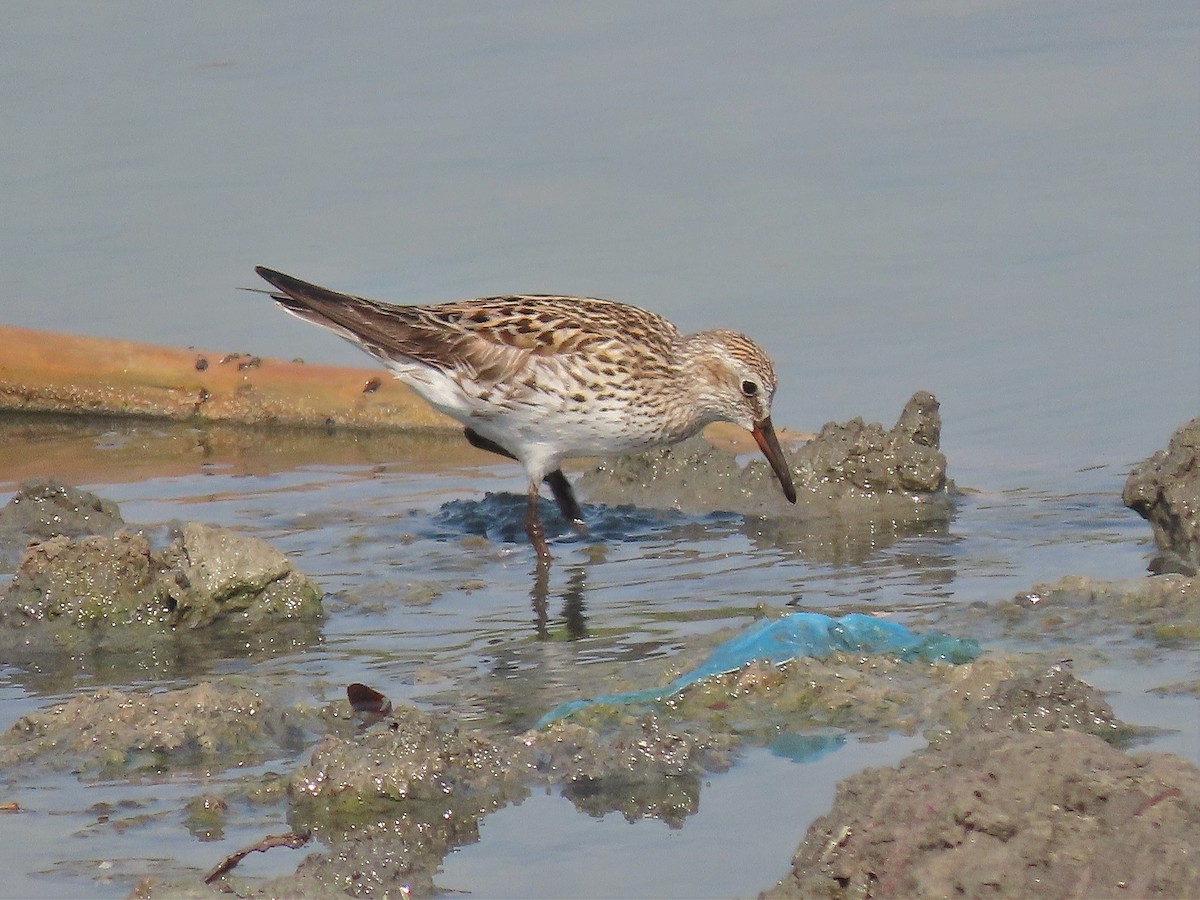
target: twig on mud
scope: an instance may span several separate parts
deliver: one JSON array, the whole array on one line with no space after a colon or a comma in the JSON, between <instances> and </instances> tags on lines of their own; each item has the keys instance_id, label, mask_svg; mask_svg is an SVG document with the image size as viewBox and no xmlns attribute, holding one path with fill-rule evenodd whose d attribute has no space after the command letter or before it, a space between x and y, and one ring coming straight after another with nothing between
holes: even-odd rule
<instances>
[{"instance_id":1,"label":"twig on mud","mask_svg":"<svg viewBox=\"0 0 1200 900\"><path fill-rule=\"evenodd\" d=\"M210 884L236 866L244 857L253 852L264 852L272 848L283 847L296 849L306 844L311 838L311 832L306 830L301 832L291 832L279 835L269 835L257 843L248 847L235 852L230 855L204 877L204 883Z\"/></svg>"},{"instance_id":2,"label":"twig on mud","mask_svg":"<svg viewBox=\"0 0 1200 900\"><path fill-rule=\"evenodd\" d=\"M1133 814L1134 817L1141 815L1153 806L1167 798L1178 797L1182 795L1181 790L1177 787L1171 787L1144 801L1140 804Z\"/></svg>"}]
</instances>

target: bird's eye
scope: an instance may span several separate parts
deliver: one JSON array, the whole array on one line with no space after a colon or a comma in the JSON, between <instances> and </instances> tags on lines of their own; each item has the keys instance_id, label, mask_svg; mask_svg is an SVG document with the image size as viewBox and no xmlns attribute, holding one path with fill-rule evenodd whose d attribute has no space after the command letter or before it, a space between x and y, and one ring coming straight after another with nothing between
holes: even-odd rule
<instances>
[{"instance_id":1,"label":"bird's eye","mask_svg":"<svg viewBox=\"0 0 1200 900\"><path fill-rule=\"evenodd\" d=\"M759 386L755 381L746 380L741 383L741 389L744 395L748 397L752 397L757 395L759 391Z\"/></svg>"}]
</instances>

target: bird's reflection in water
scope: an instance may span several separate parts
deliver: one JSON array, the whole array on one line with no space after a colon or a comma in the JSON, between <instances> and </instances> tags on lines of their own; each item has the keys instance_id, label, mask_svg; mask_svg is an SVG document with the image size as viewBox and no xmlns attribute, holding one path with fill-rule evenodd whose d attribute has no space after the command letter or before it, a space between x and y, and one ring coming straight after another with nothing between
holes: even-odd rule
<instances>
[{"instance_id":1,"label":"bird's reflection in water","mask_svg":"<svg viewBox=\"0 0 1200 900\"><path fill-rule=\"evenodd\" d=\"M587 637L587 625L584 596L586 583L586 565L577 565L570 568L567 580L561 595L562 604L561 615L567 640L572 641ZM550 575L553 567L538 564L534 570L534 579L530 594L534 615L535 631L540 641L550 638L549 623Z\"/></svg>"}]
</instances>

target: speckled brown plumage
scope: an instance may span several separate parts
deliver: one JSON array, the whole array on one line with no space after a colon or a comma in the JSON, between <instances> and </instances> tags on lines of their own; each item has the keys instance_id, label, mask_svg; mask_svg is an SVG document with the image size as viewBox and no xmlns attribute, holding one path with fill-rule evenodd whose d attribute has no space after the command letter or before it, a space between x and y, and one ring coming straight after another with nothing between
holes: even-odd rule
<instances>
[{"instance_id":1,"label":"speckled brown plumage","mask_svg":"<svg viewBox=\"0 0 1200 900\"><path fill-rule=\"evenodd\" d=\"M594 298L530 295L495 297L425 306L397 306L335 292L259 266L256 271L279 291L271 295L287 312L337 333L379 359L397 377L441 411L462 422L472 443L521 461L531 479L525 527L543 563L550 559L536 505L539 485L546 478L562 511L582 530L577 504L559 467L564 458L625 453L680 441L713 421L730 421L751 431L773 467L789 500L795 502L794 486L769 418L777 378L769 358L751 339L739 333L720 329L684 336L666 319L637 307Z\"/></svg>"}]
</instances>

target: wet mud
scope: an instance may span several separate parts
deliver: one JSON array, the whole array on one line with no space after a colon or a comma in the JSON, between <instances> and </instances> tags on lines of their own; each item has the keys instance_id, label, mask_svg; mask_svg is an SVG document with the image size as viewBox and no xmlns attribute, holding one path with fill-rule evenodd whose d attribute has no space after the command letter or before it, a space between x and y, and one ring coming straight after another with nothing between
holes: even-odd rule
<instances>
[{"instance_id":1,"label":"wet mud","mask_svg":"<svg viewBox=\"0 0 1200 900\"><path fill-rule=\"evenodd\" d=\"M68 770L85 779L138 777L181 772L203 772L218 767L250 765L279 755L299 752L324 730L318 711L230 678L219 683L203 682L190 688L157 692L103 689L22 717L9 729L0 744L0 768L35 765Z\"/></svg>"},{"instance_id":2,"label":"wet mud","mask_svg":"<svg viewBox=\"0 0 1200 900\"><path fill-rule=\"evenodd\" d=\"M51 479L29 482L22 486L0 511L0 570L13 571L28 543L61 537L72 538L86 536L110 537L125 524L116 505L93 494Z\"/></svg>"},{"instance_id":3,"label":"wet mud","mask_svg":"<svg viewBox=\"0 0 1200 900\"><path fill-rule=\"evenodd\" d=\"M514 734L498 725L468 728L454 717L403 706L365 717L344 701L315 709L271 692L222 682L157 693L104 690L23 718L2 738L0 766L70 766L84 778L115 778L252 762L278 751L310 748L288 774L272 774L192 798L217 828L225 810L270 801L286 803L288 825L323 849L308 854L291 874L263 881L229 872L210 888L195 880L146 879L138 896L194 896L232 890L239 895L290 896L437 894L437 870L450 850L478 840L480 824L489 814L539 791L557 791L590 816L616 811L630 821L652 817L678 828L700 808L706 776L729 769L746 747L758 746L801 761L836 749L850 734L862 740L895 732L923 734L931 744L891 770L870 769L841 784L832 812L811 826L789 873L768 895L854 897L997 893L1001 896L1094 896L1137 886L1140 896L1190 896L1199 883L1196 861L1188 852L1200 828L1200 770L1176 756L1125 752L1143 736L1117 719L1102 696L1060 664L1046 666L1045 654L989 653L965 665L837 655L825 660L800 659L779 667L756 664L691 687L670 701L637 708L596 707L540 730ZM1114 852L1122 835L1142 841L1133 855ZM607 684L625 676L616 665L592 679Z\"/></svg>"},{"instance_id":4,"label":"wet mud","mask_svg":"<svg viewBox=\"0 0 1200 900\"><path fill-rule=\"evenodd\" d=\"M788 446L787 453L799 499L793 506L782 497L770 467L759 459L742 466L734 455L715 448L707 441L694 439L669 447L599 464L579 481L581 489L592 501L659 506L691 512L722 510L775 519L835 519L841 522L892 521L913 524L949 519L953 510L953 485L946 478L946 460L939 447L941 424L938 400L925 391L912 395L892 429L858 419L825 425L815 437L800 446Z\"/></svg>"},{"instance_id":5,"label":"wet mud","mask_svg":"<svg viewBox=\"0 0 1200 900\"><path fill-rule=\"evenodd\" d=\"M113 680L197 671L232 652L257 654L285 652L318 640L323 592L283 554L262 539L198 522L181 523L160 536L126 524L116 503L55 481L27 481L0 511L0 559L18 559L12 578L0 590L0 650L8 663L26 669L42 691L52 687L84 659Z\"/></svg>"},{"instance_id":6,"label":"wet mud","mask_svg":"<svg viewBox=\"0 0 1200 900\"><path fill-rule=\"evenodd\" d=\"M597 463L578 478L579 490L588 503L611 507L627 505L706 517L706 525L723 513L734 513L738 527L756 547L802 556L815 562L852 564L909 536L946 533L953 516L957 488L946 474L946 460L939 447L941 424L938 401L926 391L914 393L891 428L857 418L843 423L829 423L806 442L784 441L798 496L797 504L789 504L779 491L778 482L766 462L752 456L746 463L731 451L699 437L665 448ZM558 519L547 505L544 509L548 524Z\"/></svg>"},{"instance_id":7,"label":"wet mud","mask_svg":"<svg viewBox=\"0 0 1200 900\"><path fill-rule=\"evenodd\" d=\"M1159 553L1150 565L1153 571L1195 575L1200 567L1200 416L1182 425L1171 437L1167 448L1156 453L1137 467L1129 476L1123 491L1123 502L1150 523Z\"/></svg>"},{"instance_id":8,"label":"wet mud","mask_svg":"<svg viewBox=\"0 0 1200 900\"><path fill-rule=\"evenodd\" d=\"M907 757L897 768L871 768L840 783L832 812L815 822L796 854L790 876L762 896L829 898L906 897L1194 897L1199 887L1194 849L1200 845L1200 770L1179 757L1163 754L1125 754L1089 734L1067 730L1023 734L987 733L940 741Z\"/></svg>"},{"instance_id":9,"label":"wet mud","mask_svg":"<svg viewBox=\"0 0 1200 900\"><path fill-rule=\"evenodd\" d=\"M923 736L929 744L894 768L870 769L841 783L833 809L807 830L788 871L762 873L765 896L1200 896L1200 769L1182 758L1136 750L1151 733L1122 722L1085 676L1094 659L1069 659L1081 636L1190 648L1200 641L1200 582L1183 574L1163 574L1125 584L1073 577L976 604L928 610L913 617L942 631L994 639L982 657L961 665L842 653L775 666L759 663L697 683L665 701L617 707L598 704L540 730L526 730L548 706L534 693L515 711L497 694L495 715L474 722L401 704L367 715L343 701L318 708L274 688L223 678L169 691L102 689L24 716L0 740L0 770L69 769L81 780L132 778L299 758L216 789L199 789L186 805L197 830L217 830L240 809L280 806L297 841L314 843L289 875L269 878L242 876L235 865L207 885L198 877L146 876L136 896L435 895L440 864L453 849L477 841L485 817L536 792L558 792L585 814L657 819L679 828L699 809L707 776L727 769L752 746L801 762L835 750L849 738L867 741L898 733ZM192 522L160 548L123 522L115 505L60 485L40 483L23 490L0 518L0 533L25 549L0 606L4 635L50 625L44 647L78 661L66 634L156 634L175 642L233 626L241 637L320 617L320 591L268 544ZM894 536L948 527L956 496L939 449L936 399L918 393L891 429L856 421L832 425L790 456L803 502L791 511L767 466L695 444L600 465L580 480L590 507L626 503L662 508L666 524L687 528L697 514L804 552L839 543L842 556L854 522L878 544L883 523L894 522ZM726 633L694 638L667 659L590 664L577 687L582 697L667 681L697 663ZM507 501L499 497L457 512L449 503L436 527L484 541L505 539ZM455 690L483 695L490 688L466 681ZM758 615L774 617L793 610L762 606ZM1162 689L1200 693L1190 682ZM57 518L71 533L50 535Z\"/></svg>"},{"instance_id":10,"label":"wet mud","mask_svg":"<svg viewBox=\"0 0 1200 900\"><path fill-rule=\"evenodd\" d=\"M321 591L279 551L261 539L193 521L180 525L167 547L155 552L144 534L119 528L124 523L115 504L53 482L31 482L21 487L0 514L0 528L17 538L31 538L0 603L0 624L15 628L35 622L50 622L67 628L156 624L171 628L200 628L235 616L248 627L289 620L314 620L321 616ZM66 533L45 536L60 522L66 526ZM89 532L93 525L110 534Z\"/></svg>"}]
</instances>

